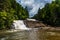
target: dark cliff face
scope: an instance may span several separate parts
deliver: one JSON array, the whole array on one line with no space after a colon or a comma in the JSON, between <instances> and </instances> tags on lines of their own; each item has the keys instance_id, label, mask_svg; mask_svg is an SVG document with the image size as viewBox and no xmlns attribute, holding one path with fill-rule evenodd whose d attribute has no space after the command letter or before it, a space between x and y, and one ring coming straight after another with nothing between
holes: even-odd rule
<instances>
[{"instance_id":1,"label":"dark cliff face","mask_svg":"<svg viewBox=\"0 0 60 40\"><path fill-rule=\"evenodd\" d=\"M37 21L31 21L25 20L24 22L27 27L32 28L37 28L42 27L46 27L46 25L41 22Z\"/></svg>"}]
</instances>

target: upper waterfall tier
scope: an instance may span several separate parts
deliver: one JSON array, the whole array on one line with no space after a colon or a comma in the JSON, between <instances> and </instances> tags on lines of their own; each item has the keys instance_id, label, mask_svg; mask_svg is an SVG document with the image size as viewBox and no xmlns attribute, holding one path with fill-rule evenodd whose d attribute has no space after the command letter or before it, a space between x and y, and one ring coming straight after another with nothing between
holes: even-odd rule
<instances>
[{"instance_id":1,"label":"upper waterfall tier","mask_svg":"<svg viewBox=\"0 0 60 40\"><path fill-rule=\"evenodd\" d=\"M12 28L17 29L25 30L29 30L31 28L27 28L23 21L24 20L15 20L14 19Z\"/></svg>"}]
</instances>

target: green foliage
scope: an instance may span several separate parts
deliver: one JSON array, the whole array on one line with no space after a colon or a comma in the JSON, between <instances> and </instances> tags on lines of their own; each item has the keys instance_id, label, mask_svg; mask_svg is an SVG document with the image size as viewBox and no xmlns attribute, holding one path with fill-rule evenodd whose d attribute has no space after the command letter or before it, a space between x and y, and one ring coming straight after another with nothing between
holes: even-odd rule
<instances>
[{"instance_id":1,"label":"green foliage","mask_svg":"<svg viewBox=\"0 0 60 40\"><path fill-rule=\"evenodd\" d=\"M11 24L12 24L13 20L17 20L24 19L28 18L29 16L27 9L26 10L19 4L14 0L1 0L0 3L0 29L10 28Z\"/></svg>"},{"instance_id":2,"label":"green foliage","mask_svg":"<svg viewBox=\"0 0 60 40\"><path fill-rule=\"evenodd\" d=\"M50 4L48 3L47 3L44 8L38 10L38 14L36 14L33 18L37 19L44 22L45 23L47 23L49 25L56 26L60 26L60 1L58 0L54 1Z\"/></svg>"}]
</instances>

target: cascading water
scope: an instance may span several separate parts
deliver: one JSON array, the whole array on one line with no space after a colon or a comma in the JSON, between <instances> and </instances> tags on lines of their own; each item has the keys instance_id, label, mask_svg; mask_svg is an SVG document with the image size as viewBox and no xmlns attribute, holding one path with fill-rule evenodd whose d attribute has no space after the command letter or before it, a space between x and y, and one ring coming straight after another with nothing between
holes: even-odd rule
<instances>
[{"instance_id":1,"label":"cascading water","mask_svg":"<svg viewBox=\"0 0 60 40\"><path fill-rule=\"evenodd\" d=\"M30 30L32 28L27 28L23 21L24 20L14 20L12 28L15 29L26 30Z\"/></svg>"}]
</instances>

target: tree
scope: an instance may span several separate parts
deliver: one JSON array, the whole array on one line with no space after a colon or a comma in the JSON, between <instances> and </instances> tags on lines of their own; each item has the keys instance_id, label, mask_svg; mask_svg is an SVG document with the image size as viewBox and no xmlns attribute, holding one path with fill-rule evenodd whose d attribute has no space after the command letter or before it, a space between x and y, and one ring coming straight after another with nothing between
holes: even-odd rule
<instances>
[{"instance_id":1,"label":"tree","mask_svg":"<svg viewBox=\"0 0 60 40\"><path fill-rule=\"evenodd\" d=\"M28 18L29 15L27 10L24 9L26 8L24 8L18 3L14 0L1 0L0 3L0 29L10 28L13 21L16 20L24 19Z\"/></svg>"},{"instance_id":2,"label":"tree","mask_svg":"<svg viewBox=\"0 0 60 40\"><path fill-rule=\"evenodd\" d=\"M38 17L38 20L43 21L43 22L48 24L49 25L56 26L60 26L60 4L59 0L55 0L57 1L53 1L51 4L47 3L44 8L43 8L39 10L38 11L37 15L36 15L32 18L36 18L37 19Z\"/></svg>"}]
</instances>

